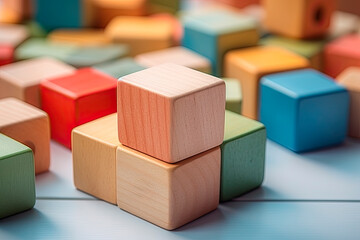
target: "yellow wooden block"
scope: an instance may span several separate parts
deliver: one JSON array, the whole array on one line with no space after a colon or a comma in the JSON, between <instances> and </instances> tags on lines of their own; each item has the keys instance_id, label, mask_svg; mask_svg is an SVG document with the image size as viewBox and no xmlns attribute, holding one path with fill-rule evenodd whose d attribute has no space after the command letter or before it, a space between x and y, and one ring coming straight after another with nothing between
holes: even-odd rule
<instances>
[{"instance_id":1,"label":"yellow wooden block","mask_svg":"<svg viewBox=\"0 0 360 240\"><path fill-rule=\"evenodd\" d=\"M167 21L161 21L157 19L153 18L145 17L127 17L123 16L121 17L117 17L112 20L105 29L105 33L114 41L118 43L123 43L129 45L130 49L130 55L133 56L143 53L162 49L167 48L173 45L172 28L172 24Z\"/></svg>"},{"instance_id":2,"label":"yellow wooden block","mask_svg":"<svg viewBox=\"0 0 360 240\"><path fill-rule=\"evenodd\" d=\"M238 79L240 81L243 92L242 115L253 119L257 119L258 95L258 90L259 82L261 77L268 74L291 70L305 68L309 66L309 63L307 59L289 51L279 47L264 46L262 47L256 47L244 49L229 51L225 57L225 76Z\"/></svg>"},{"instance_id":3,"label":"yellow wooden block","mask_svg":"<svg viewBox=\"0 0 360 240\"><path fill-rule=\"evenodd\" d=\"M116 165L116 150L120 143L119 144L117 133L117 114L115 113L77 127L72 130L72 148L73 160L74 182L75 186L80 190L90 194L96 197L111 203L116 204L116 175L115 171Z\"/></svg>"},{"instance_id":4,"label":"yellow wooden block","mask_svg":"<svg viewBox=\"0 0 360 240\"><path fill-rule=\"evenodd\" d=\"M105 35L103 30L93 29L59 29L51 32L48 36L49 40L53 42L60 43L65 43L78 45L83 46L93 46L109 44L111 43L111 40Z\"/></svg>"},{"instance_id":5,"label":"yellow wooden block","mask_svg":"<svg viewBox=\"0 0 360 240\"><path fill-rule=\"evenodd\" d=\"M49 118L47 114L41 110L14 98L8 98L4 99L0 99L0 133L1 133L18 141L31 148L34 154L35 166L35 172L36 174L44 172L49 169L50 161L50 133Z\"/></svg>"},{"instance_id":6,"label":"yellow wooden block","mask_svg":"<svg viewBox=\"0 0 360 240\"><path fill-rule=\"evenodd\" d=\"M220 148L217 147L190 158L174 164L169 164L124 146L119 146L117 153L116 171L117 175L117 203L120 208L163 228L170 230L177 228L217 208L219 201L220 175Z\"/></svg>"}]
</instances>

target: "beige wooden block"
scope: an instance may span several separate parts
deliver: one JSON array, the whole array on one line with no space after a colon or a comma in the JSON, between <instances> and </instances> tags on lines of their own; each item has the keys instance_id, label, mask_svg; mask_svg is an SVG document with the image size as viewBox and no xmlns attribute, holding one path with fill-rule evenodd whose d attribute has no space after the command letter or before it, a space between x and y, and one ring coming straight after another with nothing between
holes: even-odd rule
<instances>
[{"instance_id":1,"label":"beige wooden block","mask_svg":"<svg viewBox=\"0 0 360 240\"><path fill-rule=\"evenodd\" d=\"M217 208L219 201L220 175L220 163L221 159L219 146L210 150L175 164L169 164L124 146L119 146L117 153L117 164L116 168L117 178L117 203L120 208L163 228L170 230L177 228Z\"/></svg>"},{"instance_id":2,"label":"beige wooden block","mask_svg":"<svg viewBox=\"0 0 360 240\"><path fill-rule=\"evenodd\" d=\"M41 81L69 74L75 71L75 68L52 58L37 58L35 59L25 60L0 67L0 98L13 97L17 98L26 102L39 108L41 107L40 94L40 90L39 85Z\"/></svg>"},{"instance_id":3,"label":"beige wooden block","mask_svg":"<svg viewBox=\"0 0 360 240\"><path fill-rule=\"evenodd\" d=\"M34 154L35 166L35 172L36 174L44 172L49 169L50 161L50 132L49 119L47 114L41 110L14 98L8 98L4 99L0 99L0 133L1 133L18 141L31 148Z\"/></svg>"},{"instance_id":4,"label":"beige wooden block","mask_svg":"<svg viewBox=\"0 0 360 240\"><path fill-rule=\"evenodd\" d=\"M17 46L29 37L29 33L25 26L12 24L0 24L0 45L9 45L13 47Z\"/></svg>"},{"instance_id":5,"label":"beige wooden block","mask_svg":"<svg viewBox=\"0 0 360 240\"><path fill-rule=\"evenodd\" d=\"M73 160L74 182L75 186L80 190L111 203L116 204L116 148L120 145L117 134L117 114L115 113L77 127L72 130L72 150Z\"/></svg>"},{"instance_id":6,"label":"beige wooden block","mask_svg":"<svg viewBox=\"0 0 360 240\"><path fill-rule=\"evenodd\" d=\"M338 82L346 87L350 94L350 107L349 126L348 130L349 136L353 137L360 138L360 68L356 67L352 67L347 69L336 78Z\"/></svg>"},{"instance_id":7,"label":"beige wooden block","mask_svg":"<svg viewBox=\"0 0 360 240\"><path fill-rule=\"evenodd\" d=\"M333 15L332 16L331 22L328 34L329 41L330 40L336 39L345 35L357 32L360 26L360 21L359 16L349 13L339 11L335 11Z\"/></svg>"},{"instance_id":8,"label":"beige wooden block","mask_svg":"<svg viewBox=\"0 0 360 240\"><path fill-rule=\"evenodd\" d=\"M182 66L169 63L146 69L123 77L118 83L118 113L119 139L121 143L164 161L171 163L177 162L222 144L224 131L225 97L225 84L223 80Z\"/></svg>"},{"instance_id":9,"label":"beige wooden block","mask_svg":"<svg viewBox=\"0 0 360 240\"><path fill-rule=\"evenodd\" d=\"M48 39L52 42L59 43L73 44L81 46L96 46L110 44L111 40L106 36L103 30L95 29L58 29L53 31L48 35Z\"/></svg>"},{"instance_id":10,"label":"beige wooden block","mask_svg":"<svg viewBox=\"0 0 360 240\"><path fill-rule=\"evenodd\" d=\"M204 57L194 52L183 47L174 47L156 51L141 54L135 57L135 61L141 65L147 67L151 67L162 64L167 63L172 63L188 67L202 72L209 73L211 72L211 66L209 61Z\"/></svg>"},{"instance_id":11,"label":"beige wooden block","mask_svg":"<svg viewBox=\"0 0 360 240\"><path fill-rule=\"evenodd\" d=\"M173 45L173 39L172 35L173 33L172 26L171 22L165 21L159 21L158 19L147 17L131 17L121 16L113 19L108 25L105 30L105 34L110 37L113 41L129 45L130 49L130 55L135 56L142 53L149 52L162 49L167 48Z\"/></svg>"}]
</instances>

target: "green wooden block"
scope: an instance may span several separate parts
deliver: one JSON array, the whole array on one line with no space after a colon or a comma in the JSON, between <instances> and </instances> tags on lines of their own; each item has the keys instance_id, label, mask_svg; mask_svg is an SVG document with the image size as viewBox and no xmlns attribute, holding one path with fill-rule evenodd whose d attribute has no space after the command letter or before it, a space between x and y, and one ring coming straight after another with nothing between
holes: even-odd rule
<instances>
[{"instance_id":1,"label":"green wooden block","mask_svg":"<svg viewBox=\"0 0 360 240\"><path fill-rule=\"evenodd\" d=\"M221 146L221 178L220 201L226 201L250 191L260 186L264 178L265 158L266 132L264 125L259 122L229 111L226 111L225 116L225 127L224 140Z\"/></svg>"},{"instance_id":2,"label":"green wooden block","mask_svg":"<svg viewBox=\"0 0 360 240\"><path fill-rule=\"evenodd\" d=\"M37 38L45 38L47 35L47 31L41 26L36 22L34 21L28 21L27 23L26 21L26 26L29 32L30 36L30 37Z\"/></svg>"},{"instance_id":3,"label":"green wooden block","mask_svg":"<svg viewBox=\"0 0 360 240\"><path fill-rule=\"evenodd\" d=\"M226 86L226 109L233 112L240 114L241 114L242 98L242 91L240 81L239 81L235 79L227 78L222 78L225 82Z\"/></svg>"},{"instance_id":4,"label":"green wooden block","mask_svg":"<svg viewBox=\"0 0 360 240\"><path fill-rule=\"evenodd\" d=\"M31 149L20 143L0 133L0 218L6 217L32 208L35 204L35 175L33 153Z\"/></svg>"},{"instance_id":5,"label":"green wooden block","mask_svg":"<svg viewBox=\"0 0 360 240\"><path fill-rule=\"evenodd\" d=\"M117 79L126 75L145 69L146 68L138 64L131 58L125 58L121 59L105 63L93 66L98 70L101 71Z\"/></svg>"},{"instance_id":6,"label":"green wooden block","mask_svg":"<svg viewBox=\"0 0 360 240\"><path fill-rule=\"evenodd\" d=\"M150 0L150 12L153 13L161 13L166 12L170 13L175 14L180 10L180 0Z\"/></svg>"}]
</instances>

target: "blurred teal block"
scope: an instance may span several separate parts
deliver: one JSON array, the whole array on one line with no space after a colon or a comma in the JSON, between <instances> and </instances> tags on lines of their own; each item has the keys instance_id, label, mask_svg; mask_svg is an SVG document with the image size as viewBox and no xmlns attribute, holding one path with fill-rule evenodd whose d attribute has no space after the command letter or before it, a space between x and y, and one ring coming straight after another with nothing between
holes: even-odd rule
<instances>
[{"instance_id":1,"label":"blurred teal block","mask_svg":"<svg viewBox=\"0 0 360 240\"><path fill-rule=\"evenodd\" d=\"M192 50L209 59L212 66L212 73L217 76L221 76L222 72L223 58L225 53L230 50L246 47L255 46L259 39L256 20L252 17L234 13L229 11L219 11L211 10L209 11L202 11L193 13L185 14L183 18L184 31L184 35L182 43L183 46Z\"/></svg>"},{"instance_id":2,"label":"blurred teal block","mask_svg":"<svg viewBox=\"0 0 360 240\"><path fill-rule=\"evenodd\" d=\"M336 83L329 77L315 70L305 69L264 76L261 80L260 95L260 121L266 126L269 138L274 141L296 152L300 152L307 151L338 144L344 141L346 135L347 129L349 110L349 95L346 89Z\"/></svg>"},{"instance_id":3,"label":"blurred teal block","mask_svg":"<svg viewBox=\"0 0 360 240\"><path fill-rule=\"evenodd\" d=\"M0 218L6 217L32 208L35 204L35 175L33 153L31 149L20 143L0 133Z\"/></svg>"},{"instance_id":4,"label":"blurred teal block","mask_svg":"<svg viewBox=\"0 0 360 240\"><path fill-rule=\"evenodd\" d=\"M126 75L145 69L146 68L138 64L131 58L125 58L117 60L93 66L98 70L101 71L117 79Z\"/></svg>"}]
</instances>

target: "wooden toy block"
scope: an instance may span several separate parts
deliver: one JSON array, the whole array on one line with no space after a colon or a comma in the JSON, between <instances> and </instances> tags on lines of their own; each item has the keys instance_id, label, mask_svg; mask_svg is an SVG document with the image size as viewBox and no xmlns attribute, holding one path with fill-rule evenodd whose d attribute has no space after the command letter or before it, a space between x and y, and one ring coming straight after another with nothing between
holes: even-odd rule
<instances>
[{"instance_id":1,"label":"wooden toy block","mask_svg":"<svg viewBox=\"0 0 360 240\"><path fill-rule=\"evenodd\" d=\"M117 203L116 196L116 151L119 144L117 132L117 114L115 113L74 128L72 132L72 150L73 160L74 182L76 188L103 200L115 204Z\"/></svg>"},{"instance_id":2,"label":"wooden toy block","mask_svg":"<svg viewBox=\"0 0 360 240\"><path fill-rule=\"evenodd\" d=\"M50 1L46 0L35 0L34 6L35 8L35 20L43 27L48 31L50 31L59 28L78 28L90 26L93 24L93 0L54 0Z\"/></svg>"},{"instance_id":3,"label":"wooden toy block","mask_svg":"<svg viewBox=\"0 0 360 240\"><path fill-rule=\"evenodd\" d=\"M227 78L223 78L224 81L226 86L226 109L233 112L240 114L241 114L242 96L242 91L240 82L236 79Z\"/></svg>"},{"instance_id":4,"label":"wooden toy block","mask_svg":"<svg viewBox=\"0 0 360 240\"><path fill-rule=\"evenodd\" d=\"M231 78L237 78L241 83L243 96L242 109L242 115L253 119L257 119L258 99L258 88L261 77L268 74L285 71L304 68L309 66L308 60L296 54L282 48L269 46L259 46L261 47L256 47L245 49L229 51L225 57L225 76Z\"/></svg>"},{"instance_id":5,"label":"wooden toy block","mask_svg":"<svg viewBox=\"0 0 360 240\"><path fill-rule=\"evenodd\" d=\"M260 44L266 46L275 46L282 47L292 52L304 57L308 59L311 67L320 71L322 70L323 60L322 62L323 53L323 49L326 43L326 40L306 40L296 39L278 36L270 36L263 38L260 42Z\"/></svg>"},{"instance_id":6,"label":"wooden toy block","mask_svg":"<svg viewBox=\"0 0 360 240\"><path fill-rule=\"evenodd\" d=\"M1 194L0 203L0 219L9 216L31 209L35 204L35 184L34 163L32 150L24 145L0 133L0 196Z\"/></svg>"},{"instance_id":7,"label":"wooden toy block","mask_svg":"<svg viewBox=\"0 0 360 240\"><path fill-rule=\"evenodd\" d=\"M145 69L145 67L138 64L134 59L127 57L121 59L96 65L95 64L94 68L111 76L117 79L126 75Z\"/></svg>"},{"instance_id":8,"label":"wooden toy block","mask_svg":"<svg viewBox=\"0 0 360 240\"><path fill-rule=\"evenodd\" d=\"M229 111L225 111L225 132L223 144L221 146L221 162L220 201L227 201L250 191L258 187L262 184L264 178L265 162L266 131L264 125L259 122L250 119Z\"/></svg>"},{"instance_id":9,"label":"wooden toy block","mask_svg":"<svg viewBox=\"0 0 360 240\"><path fill-rule=\"evenodd\" d=\"M148 6L149 4L149 12L154 13L160 13L167 12L172 14L176 14L180 9L181 1L179 0L147 0L149 1Z\"/></svg>"},{"instance_id":10,"label":"wooden toy block","mask_svg":"<svg viewBox=\"0 0 360 240\"><path fill-rule=\"evenodd\" d=\"M103 30L95 29L59 29L51 32L48 36L48 37L51 42L62 43L75 44L81 46L99 46L106 45L111 43L111 40L105 35Z\"/></svg>"},{"instance_id":11,"label":"wooden toy block","mask_svg":"<svg viewBox=\"0 0 360 240\"><path fill-rule=\"evenodd\" d=\"M336 83L332 79L321 73L315 70L305 69L269 75L263 77L261 81L260 119L267 129L268 138L295 152L302 152L330 146L342 143L345 138L347 130L349 109L349 95L346 89Z\"/></svg>"},{"instance_id":12,"label":"wooden toy block","mask_svg":"<svg viewBox=\"0 0 360 240\"><path fill-rule=\"evenodd\" d=\"M142 53L158 50L170 47L173 45L173 40L172 33L173 35L172 25L170 22L162 21L153 18L145 17L132 17L120 16L122 17L117 17L112 20L105 29L105 33L114 41L118 43L122 43L128 45L130 48L130 55L135 56Z\"/></svg>"},{"instance_id":13,"label":"wooden toy block","mask_svg":"<svg viewBox=\"0 0 360 240\"><path fill-rule=\"evenodd\" d=\"M209 59L212 66L212 73L217 76L221 76L222 74L223 57L226 52L232 49L247 47L256 45L258 41L258 34L256 28L256 21L251 17L234 13L229 11L204 11L186 15L183 20L184 28L183 46L192 50Z\"/></svg>"},{"instance_id":14,"label":"wooden toy block","mask_svg":"<svg viewBox=\"0 0 360 240\"><path fill-rule=\"evenodd\" d=\"M241 1L237 0L219 0L219 2L232 6L238 8L242 8L246 7L250 5L259 4L260 2L260 0L239 0Z\"/></svg>"},{"instance_id":15,"label":"wooden toy block","mask_svg":"<svg viewBox=\"0 0 360 240\"><path fill-rule=\"evenodd\" d=\"M29 33L31 39L32 38L44 38L46 37L48 33L47 32L41 25L36 22L32 20L30 20L26 22L25 25Z\"/></svg>"},{"instance_id":16,"label":"wooden toy block","mask_svg":"<svg viewBox=\"0 0 360 240\"><path fill-rule=\"evenodd\" d=\"M0 66L8 64L13 62L14 60L14 47L13 47L9 45L0 45Z\"/></svg>"},{"instance_id":17,"label":"wooden toy block","mask_svg":"<svg viewBox=\"0 0 360 240\"><path fill-rule=\"evenodd\" d=\"M28 38L29 34L25 26L20 25L10 24L0 24L0 45L6 45L14 47L16 47L21 43Z\"/></svg>"},{"instance_id":18,"label":"wooden toy block","mask_svg":"<svg viewBox=\"0 0 360 240\"><path fill-rule=\"evenodd\" d=\"M169 63L160 65L125 76L119 79L118 86L118 121L119 139L122 144L167 162L174 163L220 145L223 141L225 101L225 86L224 81L215 77L181 66Z\"/></svg>"},{"instance_id":19,"label":"wooden toy block","mask_svg":"<svg viewBox=\"0 0 360 240\"><path fill-rule=\"evenodd\" d=\"M350 107L349 124L349 128L348 132L349 136L357 138L360 138L360 68L356 67L352 67L347 69L337 77L337 81L342 85L347 88L350 94Z\"/></svg>"},{"instance_id":20,"label":"wooden toy block","mask_svg":"<svg viewBox=\"0 0 360 240\"><path fill-rule=\"evenodd\" d=\"M47 114L41 110L21 101L14 98L7 98L5 99L0 99L0 132L22 143L32 149L34 154L35 166L35 173L37 174L48 171L50 163L50 133L49 118Z\"/></svg>"},{"instance_id":21,"label":"wooden toy block","mask_svg":"<svg viewBox=\"0 0 360 240\"><path fill-rule=\"evenodd\" d=\"M219 147L214 148L185 160L174 164L169 164L139 152L133 149L120 145L117 151L116 173L117 179L117 203L120 208L150 222L168 230L173 230L217 208L219 201L220 179L220 151Z\"/></svg>"},{"instance_id":22,"label":"wooden toy block","mask_svg":"<svg viewBox=\"0 0 360 240\"><path fill-rule=\"evenodd\" d=\"M64 76L51 79L41 82L40 88L41 88L42 109L48 113L50 118L52 138L70 149L71 145L71 132L73 128L80 125L115 112L116 112L116 92L117 80L92 68L85 68L75 71L74 73Z\"/></svg>"},{"instance_id":23,"label":"wooden toy block","mask_svg":"<svg viewBox=\"0 0 360 240\"><path fill-rule=\"evenodd\" d=\"M95 26L104 28L113 18L120 16L141 16L146 15L147 11L147 0L130 0L132 1L124 0L93 0L94 4Z\"/></svg>"},{"instance_id":24,"label":"wooden toy block","mask_svg":"<svg viewBox=\"0 0 360 240\"><path fill-rule=\"evenodd\" d=\"M322 36L326 34L330 24L331 17L335 9L335 4L336 0L295 0L291 1L285 0L263 0L262 4L265 10L265 24L269 31L272 32L289 37L298 38L313 38Z\"/></svg>"},{"instance_id":25,"label":"wooden toy block","mask_svg":"<svg viewBox=\"0 0 360 240\"><path fill-rule=\"evenodd\" d=\"M326 45L324 49L324 72L328 75L335 78L344 70L349 67L355 66L360 67L360 36L355 34L347 35L332 42Z\"/></svg>"},{"instance_id":26,"label":"wooden toy block","mask_svg":"<svg viewBox=\"0 0 360 240\"><path fill-rule=\"evenodd\" d=\"M327 38L329 40L334 40L348 34L356 33L358 30L360 23L360 21L359 16L349 13L339 11L335 11L332 16L331 23L329 30L329 32Z\"/></svg>"},{"instance_id":27,"label":"wooden toy block","mask_svg":"<svg viewBox=\"0 0 360 240\"><path fill-rule=\"evenodd\" d=\"M184 66L206 73L211 73L211 66L209 61L204 57L194 52L183 47L180 46L178 47L169 48L152 52L141 54L135 57L135 61L141 65L147 67L151 67L162 64L167 63L172 63Z\"/></svg>"},{"instance_id":28,"label":"wooden toy block","mask_svg":"<svg viewBox=\"0 0 360 240\"><path fill-rule=\"evenodd\" d=\"M36 107L41 108L40 95L40 88L39 86L40 82L46 79L69 74L75 71L75 68L52 58L38 58L34 59L26 60L0 67L0 98L15 97Z\"/></svg>"},{"instance_id":29,"label":"wooden toy block","mask_svg":"<svg viewBox=\"0 0 360 240\"><path fill-rule=\"evenodd\" d=\"M181 23L178 18L171 14L167 13L157 13L159 14L154 14L149 17L162 21L166 21L170 23L172 25L173 33L173 41L175 46L181 45L181 41L183 37L183 27Z\"/></svg>"},{"instance_id":30,"label":"wooden toy block","mask_svg":"<svg viewBox=\"0 0 360 240\"><path fill-rule=\"evenodd\" d=\"M341 1L337 1L337 8L342 11L352 13L358 15L360 15L360 2L356 0L339 0Z\"/></svg>"},{"instance_id":31,"label":"wooden toy block","mask_svg":"<svg viewBox=\"0 0 360 240\"><path fill-rule=\"evenodd\" d=\"M0 23L19 23L26 18L29 18L32 12L31 0L2 0L0 3Z\"/></svg>"}]
</instances>

